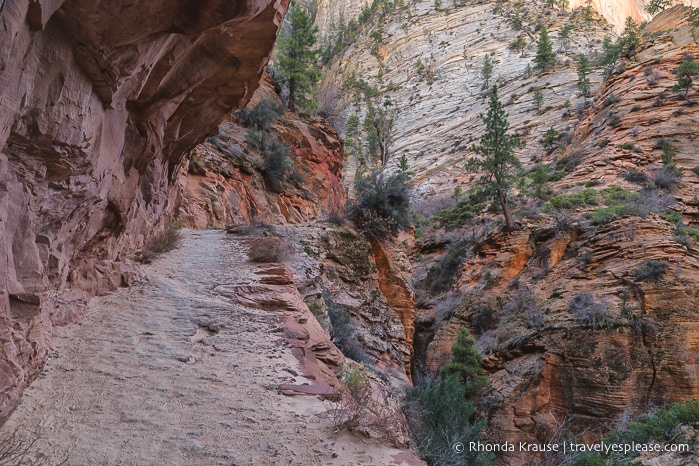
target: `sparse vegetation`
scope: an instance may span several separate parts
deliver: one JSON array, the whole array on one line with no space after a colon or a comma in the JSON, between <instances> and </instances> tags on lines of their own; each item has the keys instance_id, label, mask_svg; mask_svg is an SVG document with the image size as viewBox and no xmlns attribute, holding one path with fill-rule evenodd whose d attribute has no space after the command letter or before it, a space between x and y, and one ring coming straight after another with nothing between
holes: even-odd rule
<instances>
[{"instance_id":1,"label":"sparse vegetation","mask_svg":"<svg viewBox=\"0 0 699 466\"><path fill-rule=\"evenodd\" d=\"M483 83L482 89L489 89L489 83L493 73L493 66L490 54L486 53L484 57L483 62L481 69L481 76Z\"/></svg>"},{"instance_id":2,"label":"sparse vegetation","mask_svg":"<svg viewBox=\"0 0 699 466\"><path fill-rule=\"evenodd\" d=\"M161 233L157 234L146 243L143 249L136 254L136 260L142 263L147 264L151 263L154 259L160 255L178 248L182 239L180 230L181 226L177 219L167 223L164 229Z\"/></svg>"},{"instance_id":3,"label":"sparse vegetation","mask_svg":"<svg viewBox=\"0 0 699 466\"><path fill-rule=\"evenodd\" d=\"M346 389L339 400L330 403L327 414L334 426L336 432L343 430L370 432L376 437L388 440L396 446L401 446L400 437L400 421L387 394L380 388L373 389L370 371L362 364L356 364L346 368L340 378Z\"/></svg>"},{"instance_id":4,"label":"sparse vegetation","mask_svg":"<svg viewBox=\"0 0 699 466\"><path fill-rule=\"evenodd\" d=\"M666 262L652 259L648 259L640 266L633 271L636 278L635 281L640 282L649 282L657 284L670 269L670 265Z\"/></svg>"},{"instance_id":5,"label":"sparse vegetation","mask_svg":"<svg viewBox=\"0 0 699 466\"><path fill-rule=\"evenodd\" d=\"M278 237L271 236L252 239L250 243L247 255L251 262L262 263L272 263L283 262L290 254L292 250L291 246L285 239Z\"/></svg>"},{"instance_id":6,"label":"sparse vegetation","mask_svg":"<svg viewBox=\"0 0 699 466\"><path fill-rule=\"evenodd\" d=\"M694 400L682 403L678 403L662 408L653 408L647 413L610 433L604 440L604 444L629 444L633 443L640 445L656 442L666 444L690 443L691 439L687 436L682 428L696 425L699 420L699 401ZM579 458L575 465L597 466L628 464L637 464L632 460L640 454L633 451L628 453L620 452L612 452L608 455L598 454L587 454Z\"/></svg>"},{"instance_id":7,"label":"sparse vegetation","mask_svg":"<svg viewBox=\"0 0 699 466\"><path fill-rule=\"evenodd\" d=\"M579 292L570 300L567 309L575 318L579 322L590 327L595 330L612 327L613 321L608 311L608 306L604 303L597 300L591 292Z\"/></svg>"},{"instance_id":8,"label":"sparse vegetation","mask_svg":"<svg viewBox=\"0 0 699 466\"><path fill-rule=\"evenodd\" d=\"M480 353L473 347L474 341L469 337L467 329L460 328L456 341L451 348L452 362L444 366L439 379L426 381L407 392L404 403L404 408L422 458L430 464L465 464L483 466L495 464L492 455L474 451L455 452L453 446L457 441L468 446L468 442L479 440L485 422L481 420L474 422L476 410L472 401L487 384L487 379L482 374L482 359Z\"/></svg>"},{"instance_id":9,"label":"sparse vegetation","mask_svg":"<svg viewBox=\"0 0 699 466\"><path fill-rule=\"evenodd\" d=\"M457 441L465 445L480 440L485 424L484 420L473 421L477 411L473 403L465 401L468 394L465 386L461 384L456 375L446 379L428 380L407 391L404 403L404 409L421 457L431 465L446 465L467 464L473 466L490 466L496 464L493 454L467 451L455 453L453 446Z\"/></svg>"},{"instance_id":10,"label":"sparse vegetation","mask_svg":"<svg viewBox=\"0 0 699 466\"><path fill-rule=\"evenodd\" d=\"M544 100L543 91L539 88L538 87L534 89L533 96L534 107L536 111L540 111Z\"/></svg>"},{"instance_id":11,"label":"sparse vegetation","mask_svg":"<svg viewBox=\"0 0 699 466\"><path fill-rule=\"evenodd\" d=\"M411 188L406 174L401 172L390 174L376 170L368 175L357 179L355 184L357 196L356 203L349 208L349 216L361 231L371 236L378 237L385 237L397 234L398 230L406 228L410 225L411 218L410 209L410 194Z\"/></svg>"},{"instance_id":12,"label":"sparse vegetation","mask_svg":"<svg viewBox=\"0 0 699 466\"><path fill-rule=\"evenodd\" d=\"M591 96L591 85L589 77L589 73L592 71L592 67L587 56L583 54L579 54L577 57L577 73L578 77L577 86L579 91L579 95L583 97L585 105L587 102L587 98Z\"/></svg>"},{"instance_id":13,"label":"sparse vegetation","mask_svg":"<svg viewBox=\"0 0 699 466\"><path fill-rule=\"evenodd\" d=\"M429 285L430 292L435 295L449 290L453 282L458 276L466 254L466 249L462 246L458 246L453 248L433 267L428 272L426 281Z\"/></svg>"},{"instance_id":14,"label":"sparse vegetation","mask_svg":"<svg viewBox=\"0 0 699 466\"><path fill-rule=\"evenodd\" d=\"M642 184L648 182L648 177L645 173L634 170L630 170L621 174L622 178L630 183L635 183Z\"/></svg>"},{"instance_id":15,"label":"sparse vegetation","mask_svg":"<svg viewBox=\"0 0 699 466\"><path fill-rule=\"evenodd\" d=\"M649 14L654 15L661 11L664 11L668 7L672 5L672 0L650 0L648 4L646 5L645 9Z\"/></svg>"}]
</instances>

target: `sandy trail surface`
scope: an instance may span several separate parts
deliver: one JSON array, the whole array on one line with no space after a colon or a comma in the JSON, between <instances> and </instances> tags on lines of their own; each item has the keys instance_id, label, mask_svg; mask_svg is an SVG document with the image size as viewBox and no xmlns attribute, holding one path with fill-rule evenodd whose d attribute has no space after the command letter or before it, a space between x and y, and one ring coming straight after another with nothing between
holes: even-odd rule
<instances>
[{"instance_id":1,"label":"sandy trail surface","mask_svg":"<svg viewBox=\"0 0 699 466\"><path fill-rule=\"evenodd\" d=\"M136 285L90 301L90 309L78 324L56 329L53 355L41 377L26 390L23 401L3 429L32 429L39 425L43 436L32 455L49 457L53 461L66 457L69 465L221 465L403 464L405 452L345 433L335 435L330 421L321 417L326 405L316 396L286 397L277 391L281 383L305 383L288 343L281 338L277 316L272 312L246 308L218 294L217 288L258 282L254 264L247 262L245 241L218 231L183 231L182 246L146 267L146 278Z\"/></svg>"}]
</instances>

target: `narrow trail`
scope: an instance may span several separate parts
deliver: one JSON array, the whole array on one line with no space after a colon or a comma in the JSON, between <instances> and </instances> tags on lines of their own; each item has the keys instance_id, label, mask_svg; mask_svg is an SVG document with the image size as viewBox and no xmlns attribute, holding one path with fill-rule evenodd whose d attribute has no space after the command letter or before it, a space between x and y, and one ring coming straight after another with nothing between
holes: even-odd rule
<instances>
[{"instance_id":1,"label":"narrow trail","mask_svg":"<svg viewBox=\"0 0 699 466\"><path fill-rule=\"evenodd\" d=\"M39 425L43 435L34 454L55 459L67 457L70 465L104 464L109 465L238 465L401 464L401 451L346 434L334 435L330 421L321 417L325 404L315 396L287 397L277 392L279 384L308 382L299 373L288 343L281 338L277 316L272 312L243 307L218 294L217 287L257 283L256 266L246 261L246 242L217 231L183 231L182 246L146 267L146 278L134 286L92 300L87 314L75 325L58 328L53 341L54 353L41 377L26 390L22 403L4 428L30 429Z\"/></svg>"}]
</instances>

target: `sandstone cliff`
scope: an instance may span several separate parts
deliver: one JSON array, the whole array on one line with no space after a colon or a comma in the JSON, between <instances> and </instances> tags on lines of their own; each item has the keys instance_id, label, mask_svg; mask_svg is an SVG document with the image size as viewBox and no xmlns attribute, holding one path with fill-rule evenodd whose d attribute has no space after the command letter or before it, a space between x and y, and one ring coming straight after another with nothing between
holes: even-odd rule
<instances>
[{"instance_id":1,"label":"sandstone cliff","mask_svg":"<svg viewBox=\"0 0 699 466\"><path fill-rule=\"evenodd\" d=\"M502 439L550 439L565 418L572 417L580 429L598 427L611 419L644 412L649 405L698 398L696 311L699 305L695 281L699 267L697 249L697 172L693 129L696 116L695 91L686 99L672 88L676 81L674 71L688 53L698 53L694 24L687 20L689 8L679 6L658 15L644 31L637 53L616 67L573 132L572 141L563 157L577 154L580 158L563 178L550 184L558 200L568 199L586 190L591 199L542 214L525 214L519 231L507 235L493 232L466 242L474 251L467 252L446 318L435 314L440 308L424 313L422 318L437 322L433 339L425 343L427 367L434 371L445 361L458 328L465 325L478 335L478 346L485 354L492 385L484 406L491 415L490 430ZM666 184L663 175L677 175ZM434 238L422 244L435 244ZM620 195L626 200L611 199Z\"/></svg>"},{"instance_id":2,"label":"sandstone cliff","mask_svg":"<svg viewBox=\"0 0 699 466\"><path fill-rule=\"evenodd\" d=\"M344 161L342 143L336 131L321 117L286 112L273 122L272 129L274 135L290 148L289 154L294 175L292 180L287 180L277 192L268 188L263 175L264 163L260 148L245 137L247 129L241 118L232 115L221 124L218 134L192 150L188 158L188 167L183 167L183 175L178 178L183 191L175 214L185 226L201 229L259 222L274 224L296 224L326 218L331 215L342 215L345 207L345 193L341 183L341 172ZM282 105L268 77L255 94L247 108L252 108L264 98Z\"/></svg>"},{"instance_id":3,"label":"sandstone cliff","mask_svg":"<svg viewBox=\"0 0 699 466\"><path fill-rule=\"evenodd\" d=\"M219 123L232 109L245 105L257 86L288 4L287 0L249 1L103 2L96 8L94 3L80 0L22 0L0 3L0 231L0 289L0 422L13 410L24 387L36 377L47 354L52 325L70 322L83 311L87 296L130 283L135 272L126 257L160 226L162 217L174 209L177 176L184 153L207 136L214 134Z\"/></svg>"},{"instance_id":4,"label":"sandstone cliff","mask_svg":"<svg viewBox=\"0 0 699 466\"><path fill-rule=\"evenodd\" d=\"M498 85L513 131L527 143L517 154L525 166L544 165L551 169L545 206L521 188L518 206L519 230L509 235L499 233L492 214L481 215L454 230L443 229L444 222L419 222L413 266L417 291L413 375L434 374L446 360L459 327L466 326L478 337L477 347L486 354L491 386L481 409L491 417L491 434L507 440L550 439L565 418L574 417L578 429L595 428L624 414L639 414L650 404L697 398L693 310L698 306L693 280L697 272L697 174L694 137L695 104L672 90L677 67L687 54L697 54L696 26L686 19L690 9L679 6L659 14L643 31L636 51L609 69L611 76L603 80L604 68L596 67L591 76L595 97L591 108L585 109L576 85L575 54L586 53L593 62L602 52L602 38L622 29L624 17L648 18L639 2L592 2L611 25L600 19L586 22L579 9L567 13L523 3L469 4L459 7L443 2L443 11L435 11L433 2L415 1L386 14L380 12L359 28L358 39L331 59L322 86L326 95L349 95L345 110L364 119L367 106L348 80L353 74L376 87L381 100L388 97L393 118L388 169L394 169L401 155L406 154L415 179L417 209L425 219L454 204L475 178L464 171L464 162L473 155L469 148L484 131L479 115L486 107L480 72L485 53L490 53L494 66L493 83ZM546 72L524 73L536 49L536 22L547 25L558 53L556 66ZM351 2L344 11L338 6L321 4L317 20L328 24L328 17L360 10L363 2ZM439 269L463 261L448 278L459 278L452 287L433 286ZM549 127L557 131L565 149L546 150L541 138ZM345 181L366 162L362 154L347 162ZM564 25L574 25L569 44L560 43L559 36ZM508 48L519 35L527 43L522 54ZM536 109L533 95L537 88L543 92L543 105ZM574 197L586 195L590 200L565 204ZM522 19L522 28L513 27L516 14ZM679 180L662 178L668 173L678 174Z\"/></svg>"}]
</instances>

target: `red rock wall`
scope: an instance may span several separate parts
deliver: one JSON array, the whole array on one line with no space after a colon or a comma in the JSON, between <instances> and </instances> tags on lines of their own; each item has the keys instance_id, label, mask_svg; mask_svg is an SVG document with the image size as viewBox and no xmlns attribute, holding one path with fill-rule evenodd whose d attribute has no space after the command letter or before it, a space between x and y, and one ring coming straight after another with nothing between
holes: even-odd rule
<instances>
[{"instance_id":1,"label":"red rock wall","mask_svg":"<svg viewBox=\"0 0 699 466\"><path fill-rule=\"evenodd\" d=\"M87 297L128 283L135 274L126 257L150 235L173 208L177 173L184 153L212 133L230 109L244 106L256 89L289 0L186 0L135 2L120 0L97 3L85 0L20 0L2 2L0 21L0 423L15 406L24 387L37 376L48 352L51 326L72 321L84 307Z\"/></svg>"},{"instance_id":2,"label":"red rock wall","mask_svg":"<svg viewBox=\"0 0 699 466\"><path fill-rule=\"evenodd\" d=\"M292 223L296 224L327 217L331 213L342 214L345 208L345 192L340 178L344 159L343 145L338 134L327 121L317 116L294 113L287 111L272 123L272 133L290 148L289 157L295 171L300 177L300 183L284 182L280 193L274 192L266 186L262 172L263 160L260 148L246 140L247 128L233 115L220 126L218 135L214 139L200 145L191 151L190 156L205 166L202 174L189 173L181 177L182 195L175 213L184 226L201 229L212 227L220 228L235 224L243 224L257 221L272 224ZM281 105L270 78L265 78L247 108L253 107L263 98L274 100Z\"/></svg>"}]
</instances>

